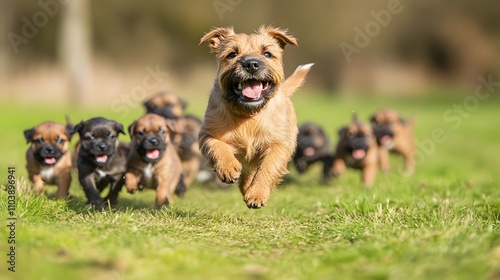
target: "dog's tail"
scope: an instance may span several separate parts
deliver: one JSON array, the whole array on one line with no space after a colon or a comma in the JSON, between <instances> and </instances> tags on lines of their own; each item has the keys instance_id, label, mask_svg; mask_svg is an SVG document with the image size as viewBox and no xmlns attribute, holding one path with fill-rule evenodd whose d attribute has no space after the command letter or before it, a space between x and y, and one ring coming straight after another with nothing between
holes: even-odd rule
<instances>
[{"instance_id":1,"label":"dog's tail","mask_svg":"<svg viewBox=\"0 0 500 280\"><path fill-rule=\"evenodd\" d=\"M292 75L285 80L282 86L283 92L289 95L290 96L304 83L306 75L307 75L314 63L308 63L310 64L306 64L298 66Z\"/></svg>"}]
</instances>

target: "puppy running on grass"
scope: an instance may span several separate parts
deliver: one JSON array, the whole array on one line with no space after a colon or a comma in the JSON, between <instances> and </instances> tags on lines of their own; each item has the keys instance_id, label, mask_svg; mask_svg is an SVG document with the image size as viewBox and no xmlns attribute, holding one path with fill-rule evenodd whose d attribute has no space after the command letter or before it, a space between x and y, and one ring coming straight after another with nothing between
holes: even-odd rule
<instances>
[{"instance_id":1,"label":"puppy running on grass","mask_svg":"<svg viewBox=\"0 0 500 280\"><path fill-rule=\"evenodd\" d=\"M207 42L211 50L216 56L218 63L218 72L209 99L204 119L199 136L201 151L213 167L220 180L226 183L234 183L237 179L245 202L249 208L259 208L266 205L271 191L287 172L287 164L296 148L297 127L295 111L290 96L303 82L313 64L302 65L285 81L282 60L284 48L288 43L297 47L297 40L281 29L270 27L262 27L254 34L236 34L232 28L215 28L201 38L200 44Z\"/></svg>"}]
</instances>

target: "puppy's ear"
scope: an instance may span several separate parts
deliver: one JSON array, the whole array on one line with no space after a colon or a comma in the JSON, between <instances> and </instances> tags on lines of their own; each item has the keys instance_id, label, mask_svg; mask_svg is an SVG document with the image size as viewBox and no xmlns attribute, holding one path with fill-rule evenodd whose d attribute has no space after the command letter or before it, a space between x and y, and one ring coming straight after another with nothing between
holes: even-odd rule
<instances>
[{"instance_id":1,"label":"puppy's ear","mask_svg":"<svg viewBox=\"0 0 500 280\"><path fill-rule=\"evenodd\" d=\"M342 128L338 130L338 134L340 139L341 139L345 137L346 137L346 135L348 128L346 127L342 127Z\"/></svg>"},{"instance_id":2,"label":"puppy's ear","mask_svg":"<svg viewBox=\"0 0 500 280\"><path fill-rule=\"evenodd\" d=\"M128 126L128 131L131 138L132 138L135 133L135 130L137 121L134 121L133 123Z\"/></svg>"},{"instance_id":3,"label":"puppy's ear","mask_svg":"<svg viewBox=\"0 0 500 280\"><path fill-rule=\"evenodd\" d=\"M79 133L80 133L84 126L84 121L82 121L75 126L74 127L70 132L70 135L72 135L78 132Z\"/></svg>"},{"instance_id":4,"label":"puppy's ear","mask_svg":"<svg viewBox=\"0 0 500 280\"><path fill-rule=\"evenodd\" d=\"M199 45L204 44L202 43L208 42L212 53L216 52L217 49L222 41L224 41L228 36L236 34L235 33L233 27L222 27L218 28L215 28L210 31L203 36L200 40Z\"/></svg>"},{"instance_id":5,"label":"puppy's ear","mask_svg":"<svg viewBox=\"0 0 500 280\"><path fill-rule=\"evenodd\" d=\"M186 109L187 105L187 102L180 98L179 97L179 101L182 107L182 109Z\"/></svg>"},{"instance_id":6,"label":"puppy's ear","mask_svg":"<svg viewBox=\"0 0 500 280\"><path fill-rule=\"evenodd\" d=\"M151 100L151 99L147 100L142 104L145 106L147 112L150 113L152 112L155 107Z\"/></svg>"},{"instance_id":7,"label":"puppy's ear","mask_svg":"<svg viewBox=\"0 0 500 280\"><path fill-rule=\"evenodd\" d=\"M68 115L65 116L66 120L66 124L65 127L66 131L66 135L68 138L68 140L71 140L73 133L73 132L75 128L73 124L72 124L70 119Z\"/></svg>"},{"instance_id":8,"label":"puppy's ear","mask_svg":"<svg viewBox=\"0 0 500 280\"><path fill-rule=\"evenodd\" d=\"M271 27L261 26L258 31L258 33L262 34L266 34L270 36L276 40L279 44L282 49L288 44L290 44L294 46L298 46L298 44L297 39L287 33L287 30Z\"/></svg>"},{"instance_id":9,"label":"puppy's ear","mask_svg":"<svg viewBox=\"0 0 500 280\"><path fill-rule=\"evenodd\" d=\"M31 129L24 130L24 135L27 142L28 143L32 142L35 130L33 129L35 128L31 128Z\"/></svg>"},{"instance_id":10,"label":"puppy's ear","mask_svg":"<svg viewBox=\"0 0 500 280\"><path fill-rule=\"evenodd\" d=\"M176 134L180 134L184 133L184 129L183 127L178 121L170 119L165 119L166 125L168 129L172 132Z\"/></svg>"},{"instance_id":11,"label":"puppy's ear","mask_svg":"<svg viewBox=\"0 0 500 280\"><path fill-rule=\"evenodd\" d=\"M119 135L119 133L126 134L124 128L125 127L121 124L115 121L114 129L115 127L115 129L118 133Z\"/></svg>"}]
</instances>

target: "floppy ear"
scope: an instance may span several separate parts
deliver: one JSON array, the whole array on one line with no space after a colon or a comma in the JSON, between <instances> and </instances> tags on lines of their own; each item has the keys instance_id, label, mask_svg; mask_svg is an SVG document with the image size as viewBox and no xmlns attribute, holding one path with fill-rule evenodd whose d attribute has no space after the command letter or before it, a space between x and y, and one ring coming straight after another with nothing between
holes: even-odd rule
<instances>
[{"instance_id":1,"label":"floppy ear","mask_svg":"<svg viewBox=\"0 0 500 280\"><path fill-rule=\"evenodd\" d=\"M184 129L183 127L178 121L170 119L165 119L166 125L168 129L172 132L176 134L180 134L184 133Z\"/></svg>"},{"instance_id":2,"label":"floppy ear","mask_svg":"<svg viewBox=\"0 0 500 280\"><path fill-rule=\"evenodd\" d=\"M148 100L143 103L143 104L145 107L147 112L149 113L153 110L155 106L154 105L151 101L152 100Z\"/></svg>"},{"instance_id":3,"label":"floppy ear","mask_svg":"<svg viewBox=\"0 0 500 280\"><path fill-rule=\"evenodd\" d=\"M131 138L132 138L135 133L135 128L137 121L135 121L128 126L128 131Z\"/></svg>"},{"instance_id":4,"label":"floppy ear","mask_svg":"<svg viewBox=\"0 0 500 280\"><path fill-rule=\"evenodd\" d=\"M73 128L70 132L70 134L71 136L78 132L79 134L82 129L83 129L84 125L84 121L82 121L75 126Z\"/></svg>"},{"instance_id":5,"label":"floppy ear","mask_svg":"<svg viewBox=\"0 0 500 280\"><path fill-rule=\"evenodd\" d=\"M342 128L338 130L338 134L340 139L344 138L346 135L346 133L348 129L347 127L342 127Z\"/></svg>"},{"instance_id":6,"label":"floppy ear","mask_svg":"<svg viewBox=\"0 0 500 280\"><path fill-rule=\"evenodd\" d=\"M294 46L298 46L298 44L297 39L292 36L287 34L287 30L279 29L280 28L261 26L259 29L258 33L263 34L267 34L272 37L277 41L282 49L288 44L290 44Z\"/></svg>"},{"instance_id":7,"label":"floppy ear","mask_svg":"<svg viewBox=\"0 0 500 280\"><path fill-rule=\"evenodd\" d=\"M126 134L124 128L125 127L121 124L115 121L115 130L119 133Z\"/></svg>"},{"instance_id":8,"label":"floppy ear","mask_svg":"<svg viewBox=\"0 0 500 280\"><path fill-rule=\"evenodd\" d=\"M219 28L215 28L210 31L203 36L200 40L199 45L204 44L202 43L208 42L212 53L216 51L222 41L224 41L228 36L236 34L235 33L233 27L221 27Z\"/></svg>"},{"instance_id":9,"label":"floppy ear","mask_svg":"<svg viewBox=\"0 0 500 280\"><path fill-rule=\"evenodd\" d=\"M27 142L28 143L32 142L34 134L34 128L30 128L32 129L24 130L24 135Z\"/></svg>"}]
</instances>

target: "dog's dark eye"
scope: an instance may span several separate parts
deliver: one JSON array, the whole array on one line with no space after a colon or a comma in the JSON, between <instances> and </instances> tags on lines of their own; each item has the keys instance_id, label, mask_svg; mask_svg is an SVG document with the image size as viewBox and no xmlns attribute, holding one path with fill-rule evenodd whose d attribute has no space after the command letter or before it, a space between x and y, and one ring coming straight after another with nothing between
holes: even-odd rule
<instances>
[{"instance_id":1,"label":"dog's dark eye","mask_svg":"<svg viewBox=\"0 0 500 280\"><path fill-rule=\"evenodd\" d=\"M62 144L64 143L64 140L60 138L58 138L57 141L57 143Z\"/></svg>"},{"instance_id":2,"label":"dog's dark eye","mask_svg":"<svg viewBox=\"0 0 500 280\"><path fill-rule=\"evenodd\" d=\"M111 134L109 134L108 137L110 139L114 139L115 137L115 135Z\"/></svg>"},{"instance_id":3,"label":"dog's dark eye","mask_svg":"<svg viewBox=\"0 0 500 280\"><path fill-rule=\"evenodd\" d=\"M237 55L237 53L236 52L232 52L228 54L227 57L228 59L232 59L236 57Z\"/></svg>"},{"instance_id":4,"label":"dog's dark eye","mask_svg":"<svg viewBox=\"0 0 500 280\"><path fill-rule=\"evenodd\" d=\"M85 138L88 140L94 140L94 135L90 135Z\"/></svg>"},{"instance_id":5,"label":"dog's dark eye","mask_svg":"<svg viewBox=\"0 0 500 280\"><path fill-rule=\"evenodd\" d=\"M263 55L267 58L273 58L273 55L269 52L266 51L266 53L265 51Z\"/></svg>"},{"instance_id":6,"label":"dog's dark eye","mask_svg":"<svg viewBox=\"0 0 500 280\"><path fill-rule=\"evenodd\" d=\"M144 131L139 131L138 130L137 135L143 136L145 134Z\"/></svg>"},{"instance_id":7,"label":"dog's dark eye","mask_svg":"<svg viewBox=\"0 0 500 280\"><path fill-rule=\"evenodd\" d=\"M40 143L44 142L43 141L43 138L39 138L34 141L34 142L39 144Z\"/></svg>"},{"instance_id":8,"label":"dog's dark eye","mask_svg":"<svg viewBox=\"0 0 500 280\"><path fill-rule=\"evenodd\" d=\"M164 130L160 128L159 133L163 135L164 133L165 135L165 130Z\"/></svg>"}]
</instances>

